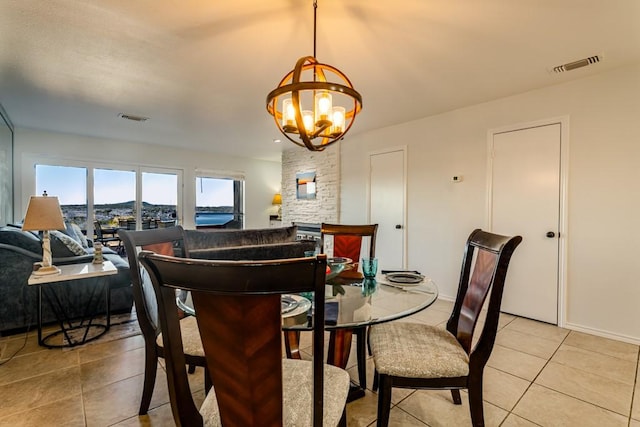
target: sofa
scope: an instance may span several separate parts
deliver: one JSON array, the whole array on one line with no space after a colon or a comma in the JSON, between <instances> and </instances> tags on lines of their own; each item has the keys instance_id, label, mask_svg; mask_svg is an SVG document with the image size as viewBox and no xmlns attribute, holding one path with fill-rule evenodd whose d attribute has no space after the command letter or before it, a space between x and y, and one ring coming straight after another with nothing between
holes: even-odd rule
<instances>
[{"instance_id":1,"label":"sofa","mask_svg":"<svg viewBox=\"0 0 640 427\"><path fill-rule=\"evenodd\" d=\"M298 240L297 235L297 226L287 227L237 230L220 229L200 230L184 230L184 256L191 258L217 260L259 260L304 257L304 252L316 250L317 242L312 240Z\"/></svg>"},{"instance_id":2,"label":"sofa","mask_svg":"<svg viewBox=\"0 0 640 427\"><path fill-rule=\"evenodd\" d=\"M33 264L42 261L42 242L37 233L22 231L20 226L8 226L0 227L0 294L2 298L0 304L0 336L34 327L37 322L37 286L28 286L27 281L33 269ZM51 246L54 265L59 265L90 262L93 258L92 242L84 237L78 227L67 224L67 230L51 232ZM111 294L111 313L131 312L133 300L128 262L113 251L103 247L103 258L113 263L118 268L118 273L108 277ZM85 306L91 293L93 284L102 278L90 278L70 281L56 289L65 310L70 317L79 317L84 314ZM42 318L43 324L54 322L56 317L49 304L43 301L42 308Z\"/></svg>"}]
</instances>

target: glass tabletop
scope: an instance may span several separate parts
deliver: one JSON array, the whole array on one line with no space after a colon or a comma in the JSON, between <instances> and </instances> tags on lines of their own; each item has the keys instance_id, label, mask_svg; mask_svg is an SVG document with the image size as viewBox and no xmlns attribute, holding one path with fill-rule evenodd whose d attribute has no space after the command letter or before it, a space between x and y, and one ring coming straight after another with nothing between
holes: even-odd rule
<instances>
[{"instance_id":1,"label":"glass tabletop","mask_svg":"<svg viewBox=\"0 0 640 427\"><path fill-rule=\"evenodd\" d=\"M342 280L338 278L325 286L325 329L355 328L398 319L411 315L428 307L435 302L438 296L438 288L431 279L425 277L422 282L409 284L392 282L383 275L379 275L374 279L355 279ZM305 329L309 328L309 321L313 308L313 293L305 293L301 295L288 295L283 297L283 330ZM182 292L176 299L179 308L189 315L196 315L187 292Z\"/></svg>"}]
</instances>

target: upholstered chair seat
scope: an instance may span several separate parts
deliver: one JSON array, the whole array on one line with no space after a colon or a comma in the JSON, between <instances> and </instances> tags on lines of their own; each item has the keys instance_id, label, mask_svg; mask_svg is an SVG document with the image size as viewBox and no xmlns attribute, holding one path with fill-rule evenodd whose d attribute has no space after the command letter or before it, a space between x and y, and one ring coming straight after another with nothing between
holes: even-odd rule
<instances>
[{"instance_id":1,"label":"upholstered chair seat","mask_svg":"<svg viewBox=\"0 0 640 427\"><path fill-rule=\"evenodd\" d=\"M283 426L311 426L313 422L312 404L313 388L312 363L307 361L288 359L283 359ZM324 371L324 409L323 426L337 426L344 411L344 403L348 394L350 379L348 373L341 369L325 364ZM205 427L221 427L220 417L217 404L214 386L208 394L200 409Z\"/></svg>"},{"instance_id":2,"label":"upholstered chair seat","mask_svg":"<svg viewBox=\"0 0 640 427\"><path fill-rule=\"evenodd\" d=\"M394 376L413 378L439 378L468 376L469 371L469 357L454 335L443 328L423 324L399 322L391 322L379 325L371 329L369 338L372 351L375 355L375 366L378 373Z\"/></svg>"}]
</instances>

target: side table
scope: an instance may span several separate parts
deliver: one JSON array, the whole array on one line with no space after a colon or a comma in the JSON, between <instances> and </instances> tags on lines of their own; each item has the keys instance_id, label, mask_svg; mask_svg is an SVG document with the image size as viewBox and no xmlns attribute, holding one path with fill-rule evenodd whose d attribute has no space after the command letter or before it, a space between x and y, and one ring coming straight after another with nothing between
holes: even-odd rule
<instances>
[{"instance_id":1,"label":"side table","mask_svg":"<svg viewBox=\"0 0 640 427\"><path fill-rule=\"evenodd\" d=\"M28 280L28 285L38 286L38 308L37 312L38 332L38 341L39 345L52 348L59 347L73 347L98 338L108 331L110 327L110 289L107 276L117 274L117 268L108 260L101 264L85 263L64 265L58 266L62 273L42 276L31 275ZM103 277L102 283L93 288L89 300L85 306L84 315L80 318L71 318L65 311L55 291L55 287L64 285L70 281L94 277ZM50 306L56 315L60 329L42 337L42 305L43 291ZM106 323L93 323L101 299L103 298L106 309ZM63 334L63 340L61 344L51 344L47 342L52 338ZM72 331L80 331L80 336L76 336ZM93 330L97 330L96 334L88 334Z\"/></svg>"}]
</instances>

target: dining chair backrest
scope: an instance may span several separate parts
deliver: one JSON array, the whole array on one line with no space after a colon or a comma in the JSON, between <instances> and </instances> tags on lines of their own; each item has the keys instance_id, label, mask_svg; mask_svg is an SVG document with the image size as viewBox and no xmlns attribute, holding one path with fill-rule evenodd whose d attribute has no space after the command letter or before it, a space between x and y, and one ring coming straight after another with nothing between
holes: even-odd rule
<instances>
[{"instance_id":1,"label":"dining chair backrest","mask_svg":"<svg viewBox=\"0 0 640 427\"><path fill-rule=\"evenodd\" d=\"M144 251L139 256L139 260L149 271L158 299L160 310L160 319L165 346L166 367L171 405L176 424L186 426L200 426L204 422L193 401L186 375L175 298L175 289L183 289L191 292L208 367L215 390L222 425L261 426L277 426L283 423L282 383L281 294L313 291L315 307L313 321L313 426L321 426L323 419L323 369L325 280L326 256L262 261L220 261L177 258Z\"/></svg>"},{"instance_id":2,"label":"dining chair backrest","mask_svg":"<svg viewBox=\"0 0 640 427\"><path fill-rule=\"evenodd\" d=\"M488 359L496 336L503 290L509 261L515 249L522 240L521 236L508 237L476 229L470 235L467 241L463 258L459 287L453 310L447 324L447 330L454 335L468 354L472 353L471 347L476 324L487 297L491 290L487 310L487 315L477 344L473 351L476 356Z\"/></svg>"},{"instance_id":3,"label":"dining chair backrest","mask_svg":"<svg viewBox=\"0 0 640 427\"><path fill-rule=\"evenodd\" d=\"M321 223L321 247L324 251L326 236L333 236L333 257L346 257L352 259L354 263L358 263L360 258L363 238L368 239L368 257L371 258L375 257L376 236L377 232L378 224L352 225L335 224Z\"/></svg>"},{"instance_id":4,"label":"dining chair backrest","mask_svg":"<svg viewBox=\"0 0 640 427\"><path fill-rule=\"evenodd\" d=\"M160 331L157 303L154 290L147 272L139 263L137 255L142 250L148 250L167 255L173 255L174 246L182 244L184 237L183 228L179 226L162 229L145 230L141 231L119 230L118 234L124 245L131 272L132 288L138 321L145 340L149 340L151 344L155 345L155 340Z\"/></svg>"}]
</instances>

